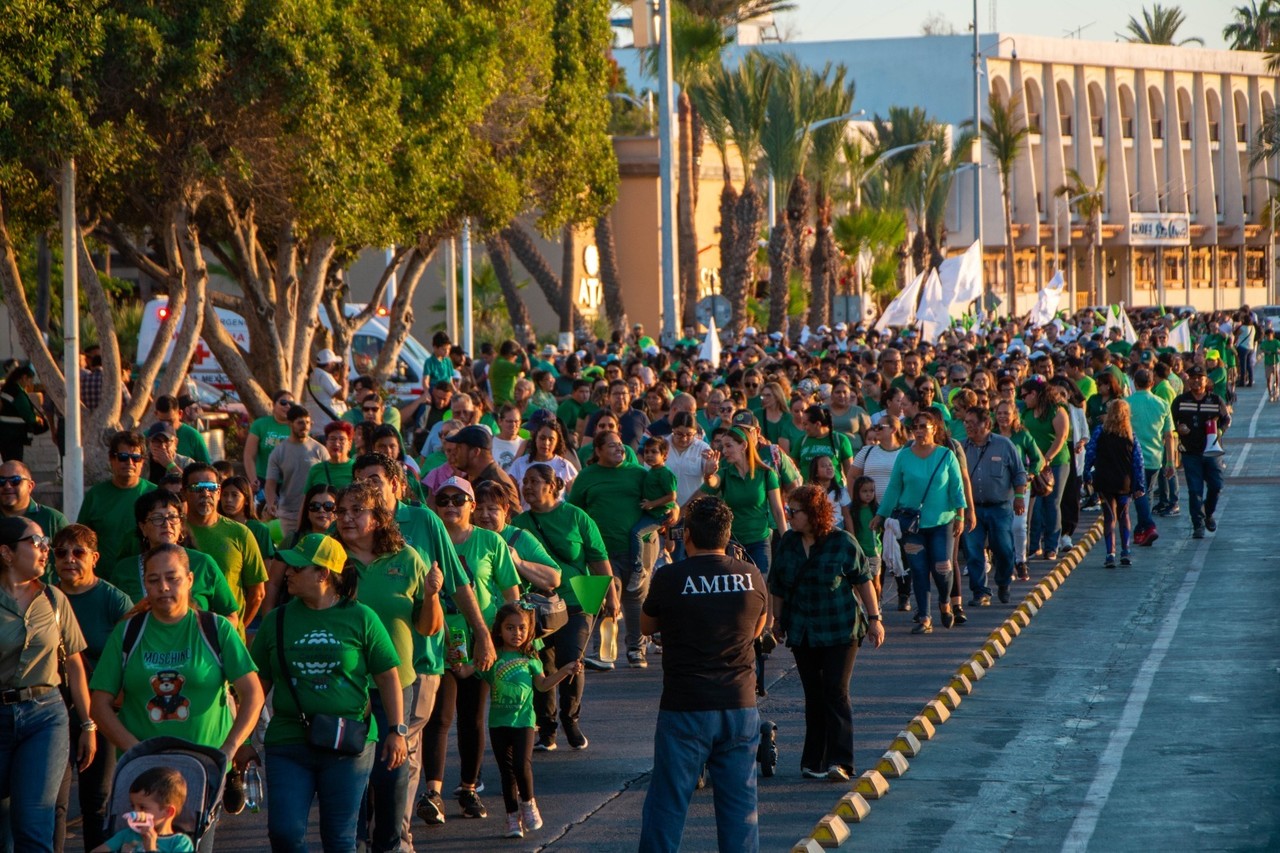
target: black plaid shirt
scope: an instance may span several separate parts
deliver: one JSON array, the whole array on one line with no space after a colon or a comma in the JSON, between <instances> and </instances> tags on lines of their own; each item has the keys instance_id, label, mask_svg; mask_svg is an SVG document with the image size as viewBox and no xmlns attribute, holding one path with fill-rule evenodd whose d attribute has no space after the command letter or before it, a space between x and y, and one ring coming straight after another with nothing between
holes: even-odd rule
<instances>
[{"instance_id":1,"label":"black plaid shirt","mask_svg":"<svg viewBox=\"0 0 1280 853\"><path fill-rule=\"evenodd\" d=\"M786 645L816 647L843 646L865 634L865 620L856 599L855 586L873 579L865 561L860 559L853 537L847 531L835 530L812 546L806 556L801 535L795 531L784 534L770 568L768 580L770 592L784 601L779 621L786 633Z\"/></svg>"}]
</instances>

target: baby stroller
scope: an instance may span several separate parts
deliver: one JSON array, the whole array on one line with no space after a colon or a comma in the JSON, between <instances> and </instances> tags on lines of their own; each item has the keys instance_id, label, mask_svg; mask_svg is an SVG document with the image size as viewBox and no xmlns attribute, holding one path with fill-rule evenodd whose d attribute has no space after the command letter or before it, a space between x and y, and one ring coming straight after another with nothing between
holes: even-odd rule
<instances>
[{"instance_id":1,"label":"baby stroller","mask_svg":"<svg viewBox=\"0 0 1280 853\"><path fill-rule=\"evenodd\" d=\"M115 772L106 812L106 830L111 835L127 827L123 816L131 811L129 791L135 779L144 772L155 767L166 767L178 770L187 783L187 799L181 812L174 820L174 829L190 836L198 853L210 853L213 849L213 829L221 813L226 769L226 756L216 748L198 745L176 737L155 737L136 744L120 757Z\"/></svg>"}]
</instances>

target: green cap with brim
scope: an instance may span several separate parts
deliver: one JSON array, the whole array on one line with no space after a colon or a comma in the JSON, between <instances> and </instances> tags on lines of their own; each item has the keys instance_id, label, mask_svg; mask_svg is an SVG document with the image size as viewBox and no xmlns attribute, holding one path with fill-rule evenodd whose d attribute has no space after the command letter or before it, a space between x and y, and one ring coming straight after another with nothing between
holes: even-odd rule
<instances>
[{"instance_id":1,"label":"green cap with brim","mask_svg":"<svg viewBox=\"0 0 1280 853\"><path fill-rule=\"evenodd\" d=\"M313 533L305 536L291 549L277 551L277 556L288 565L300 568L316 565L336 573L341 573L347 561L347 555L342 545L330 536L320 533Z\"/></svg>"}]
</instances>

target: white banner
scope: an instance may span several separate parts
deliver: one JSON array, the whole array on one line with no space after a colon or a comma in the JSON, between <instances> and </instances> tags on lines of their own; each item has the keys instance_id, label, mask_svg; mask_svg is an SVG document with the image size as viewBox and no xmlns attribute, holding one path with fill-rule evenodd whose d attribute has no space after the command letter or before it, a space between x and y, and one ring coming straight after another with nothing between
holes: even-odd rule
<instances>
[{"instance_id":1,"label":"white banner","mask_svg":"<svg viewBox=\"0 0 1280 853\"><path fill-rule=\"evenodd\" d=\"M1052 323L1058 310L1065 284L1060 269L1037 295L1037 301L1030 314L1029 321L1030 326L1044 326Z\"/></svg>"},{"instance_id":2,"label":"white banner","mask_svg":"<svg viewBox=\"0 0 1280 853\"><path fill-rule=\"evenodd\" d=\"M958 319L968 311L971 303L981 298L983 291L982 268L982 257L980 244L975 241L962 255L944 260L937 271L941 285L942 294L948 301L948 310L951 317Z\"/></svg>"},{"instance_id":3,"label":"white banner","mask_svg":"<svg viewBox=\"0 0 1280 853\"><path fill-rule=\"evenodd\" d=\"M874 328L882 332L890 326L907 327L912 325L915 320L915 309L922 284L923 276L918 274L898 295L885 310L877 321Z\"/></svg>"},{"instance_id":4,"label":"white banner","mask_svg":"<svg viewBox=\"0 0 1280 853\"><path fill-rule=\"evenodd\" d=\"M922 337L935 344L940 336L951 325L951 316L949 312L950 302L945 294L941 280L937 270L931 270L924 286L917 319L922 324Z\"/></svg>"}]
</instances>

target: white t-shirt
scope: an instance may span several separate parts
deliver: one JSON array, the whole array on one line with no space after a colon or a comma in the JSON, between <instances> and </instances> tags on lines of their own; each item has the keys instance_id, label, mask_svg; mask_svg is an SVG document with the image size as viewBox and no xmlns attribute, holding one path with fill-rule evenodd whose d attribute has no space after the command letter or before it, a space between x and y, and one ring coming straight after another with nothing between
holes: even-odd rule
<instances>
[{"instance_id":1,"label":"white t-shirt","mask_svg":"<svg viewBox=\"0 0 1280 853\"><path fill-rule=\"evenodd\" d=\"M695 495L703 483L702 474L703 452L711 448L703 439L694 439L688 449L682 453L678 450L673 442L669 442L669 446L666 466L677 476L677 503L682 505Z\"/></svg>"},{"instance_id":2,"label":"white t-shirt","mask_svg":"<svg viewBox=\"0 0 1280 853\"><path fill-rule=\"evenodd\" d=\"M348 409L340 393L341 387L331 374L317 366L311 372L303 402L312 419L312 436L323 436L323 428L337 417L340 418ZM320 406L321 402L330 412Z\"/></svg>"},{"instance_id":3,"label":"white t-shirt","mask_svg":"<svg viewBox=\"0 0 1280 853\"><path fill-rule=\"evenodd\" d=\"M567 459L558 455L543 463L536 462L527 453L516 458L506 470L521 493L521 504L523 509L527 511L529 507L524 499L522 491L522 482L525 474L530 466L534 464L548 464L565 484L559 500L563 501L570 491L570 487L579 470Z\"/></svg>"},{"instance_id":4,"label":"white t-shirt","mask_svg":"<svg viewBox=\"0 0 1280 853\"><path fill-rule=\"evenodd\" d=\"M518 435L515 439L508 440L495 436L492 440L492 454L498 465L509 472L509 468L516 459L517 453L523 441Z\"/></svg>"},{"instance_id":5,"label":"white t-shirt","mask_svg":"<svg viewBox=\"0 0 1280 853\"><path fill-rule=\"evenodd\" d=\"M896 459L901 450L886 451L878 445L869 445L857 453L853 462L853 467L860 467L863 471L863 475L871 478L875 484L877 502L882 500Z\"/></svg>"}]
</instances>

